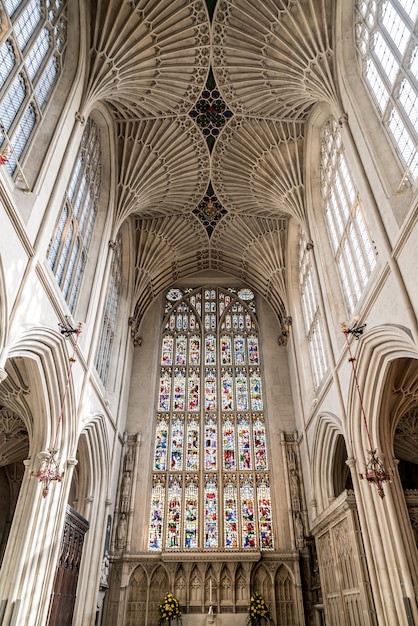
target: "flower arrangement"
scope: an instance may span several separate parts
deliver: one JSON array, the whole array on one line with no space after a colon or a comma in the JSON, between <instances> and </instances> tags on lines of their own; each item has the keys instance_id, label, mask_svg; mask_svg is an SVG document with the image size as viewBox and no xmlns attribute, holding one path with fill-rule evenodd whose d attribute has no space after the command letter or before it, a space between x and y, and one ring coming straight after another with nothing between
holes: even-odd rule
<instances>
[{"instance_id":1,"label":"flower arrangement","mask_svg":"<svg viewBox=\"0 0 418 626\"><path fill-rule=\"evenodd\" d=\"M272 620L269 610L263 597L260 592L254 592L251 597L248 606L248 623L252 625L256 624L260 624L263 619L267 621L267 622L271 622Z\"/></svg>"},{"instance_id":2,"label":"flower arrangement","mask_svg":"<svg viewBox=\"0 0 418 626\"><path fill-rule=\"evenodd\" d=\"M172 593L168 592L165 597L160 603L159 608L159 625L163 624L168 621L170 622L172 618L173 619L181 620L181 609L178 600L174 597Z\"/></svg>"}]
</instances>

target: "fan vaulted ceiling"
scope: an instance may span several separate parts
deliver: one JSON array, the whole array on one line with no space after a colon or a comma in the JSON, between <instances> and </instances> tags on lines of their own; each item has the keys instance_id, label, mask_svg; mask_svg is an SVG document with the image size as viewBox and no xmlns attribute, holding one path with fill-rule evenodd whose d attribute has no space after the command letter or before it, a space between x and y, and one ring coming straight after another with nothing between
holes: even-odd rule
<instances>
[{"instance_id":1,"label":"fan vaulted ceiling","mask_svg":"<svg viewBox=\"0 0 418 626\"><path fill-rule=\"evenodd\" d=\"M305 123L312 106L319 101L335 102L331 32L332 0L131 0L99 0L92 42L91 66L87 94L88 103L106 102L115 118L118 137L118 169L116 229L132 215L136 223L135 316L137 324L154 297L167 286L200 270L220 270L246 282L270 301L281 321L285 317L287 305L285 267L285 250L288 219L305 222L303 170Z\"/></svg>"}]
</instances>

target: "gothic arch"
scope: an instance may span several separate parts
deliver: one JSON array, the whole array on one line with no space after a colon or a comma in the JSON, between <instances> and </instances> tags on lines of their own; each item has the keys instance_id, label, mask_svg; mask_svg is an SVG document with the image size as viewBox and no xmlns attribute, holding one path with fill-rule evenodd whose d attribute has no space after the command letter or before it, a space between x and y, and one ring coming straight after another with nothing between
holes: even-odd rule
<instances>
[{"instance_id":1,"label":"gothic arch","mask_svg":"<svg viewBox=\"0 0 418 626\"><path fill-rule=\"evenodd\" d=\"M254 570L252 574L252 578L251 589L252 592L258 591L264 598L269 604L273 599L272 593L273 581L272 576L270 572L267 567L263 564L259 564Z\"/></svg>"},{"instance_id":2,"label":"gothic arch","mask_svg":"<svg viewBox=\"0 0 418 626\"><path fill-rule=\"evenodd\" d=\"M147 595L148 581L146 573L141 565L138 565L133 571L130 577L127 595L127 606L125 622L124 621L125 626L144 626L146 618Z\"/></svg>"},{"instance_id":3,"label":"gothic arch","mask_svg":"<svg viewBox=\"0 0 418 626\"><path fill-rule=\"evenodd\" d=\"M49 449L53 444L58 431L58 436L57 440L62 458L67 458L75 453L76 431L75 399L72 378L69 379L67 394L65 392L69 368L69 358L72 352L72 344L67 344L60 333L41 327L34 327L24 331L11 347L8 352L8 362L13 364L14 371L20 373L22 384L22 392L27 386L28 400L28 414L22 416L28 428L30 444L29 454L32 461L36 462L37 454L42 450ZM57 432L59 415L65 393L65 402L60 427Z\"/></svg>"},{"instance_id":4,"label":"gothic arch","mask_svg":"<svg viewBox=\"0 0 418 626\"><path fill-rule=\"evenodd\" d=\"M82 620L82 608L86 602L86 597L96 589L100 574L103 555L103 547L106 531L106 504L110 487L111 476L109 471L110 463L109 444L103 421L103 416L97 415L91 418L84 427L79 439L77 451L77 464L73 473L69 502L82 516L88 520L90 527L95 529L95 538L91 532L87 534L84 544L80 575L89 581L77 596L74 617L75 621ZM97 536L102 536L103 542L97 542ZM91 567L93 562L96 568Z\"/></svg>"},{"instance_id":5,"label":"gothic arch","mask_svg":"<svg viewBox=\"0 0 418 626\"><path fill-rule=\"evenodd\" d=\"M393 455L393 444L394 430L400 416L402 404L394 386L401 372L407 373L405 390L412 399L416 391L418 363L418 352L407 329L392 324L373 328L363 334L354 352L357 366L357 375L362 396L364 411L363 417L359 396L352 376L349 387L347 429L352 446L356 472L360 477L364 473L370 447L375 448L386 469L393 471L392 483L385 482L383 487L384 505L389 514L384 523L381 514L382 503L374 485L370 485L364 480L359 482L357 491L361 498L361 508L368 510L368 515L361 519L363 539L367 548L369 540L371 553L368 564L371 571L377 566L380 570L378 577L371 576L375 595L386 594L389 588L394 599L390 608L394 615L401 610L401 604L395 605L400 592L400 578L403 582L403 595L412 598L416 595L418 575L418 556L402 488ZM392 569L387 567L386 562L396 563L397 573L393 574ZM367 423L370 436L369 441L365 427L364 418ZM382 558L385 564L381 565Z\"/></svg>"},{"instance_id":6,"label":"gothic arch","mask_svg":"<svg viewBox=\"0 0 418 626\"><path fill-rule=\"evenodd\" d=\"M276 622L278 626L290 624L296 624L298 620L297 613L295 586L294 578L288 567L283 563L277 570L275 578L276 619Z\"/></svg>"},{"instance_id":7,"label":"gothic arch","mask_svg":"<svg viewBox=\"0 0 418 626\"><path fill-rule=\"evenodd\" d=\"M317 505L318 514L328 508L329 504L335 497L335 462L339 447L341 446L341 437L344 441L344 433L342 424L340 419L331 413L322 413L318 418L314 439L312 455L313 479L312 492Z\"/></svg>"},{"instance_id":8,"label":"gothic arch","mask_svg":"<svg viewBox=\"0 0 418 626\"><path fill-rule=\"evenodd\" d=\"M353 351L356 361L357 376L368 426L372 443L383 453L393 455L393 442L394 426L386 416L388 407L387 390L392 364L400 359L418 360L418 351L408 330L394 325L381 325L366 331ZM348 450L352 447L354 456L360 461L364 458L364 451L369 449L369 445L363 419L359 419L362 413L359 396L356 389L355 379L351 373L348 394L347 428Z\"/></svg>"}]
</instances>

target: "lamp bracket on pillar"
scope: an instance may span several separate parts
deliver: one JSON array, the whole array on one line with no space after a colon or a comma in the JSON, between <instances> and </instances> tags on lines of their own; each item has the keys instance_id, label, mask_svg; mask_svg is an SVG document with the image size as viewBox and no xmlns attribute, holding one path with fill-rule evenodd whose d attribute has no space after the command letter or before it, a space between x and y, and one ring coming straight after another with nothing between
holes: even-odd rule
<instances>
[{"instance_id":1,"label":"lamp bracket on pillar","mask_svg":"<svg viewBox=\"0 0 418 626\"><path fill-rule=\"evenodd\" d=\"M362 417L370 449L366 451L369 456L366 462L366 470L364 474L360 474L361 478L376 486L379 495L382 499L385 495L383 486L385 482L391 482L391 472L385 469L383 462L379 457L376 449L373 444L368 426L357 375L357 370L355 364L356 360L352 353L348 336L352 334L358 341L363 334L366 324L358 325L358 318L354 318L353 322L349 325L345 322L341 324L343 332L345 336L349 357L349 361L351 364L357 391L360 403Z\"/></svg>"}]
</instances>

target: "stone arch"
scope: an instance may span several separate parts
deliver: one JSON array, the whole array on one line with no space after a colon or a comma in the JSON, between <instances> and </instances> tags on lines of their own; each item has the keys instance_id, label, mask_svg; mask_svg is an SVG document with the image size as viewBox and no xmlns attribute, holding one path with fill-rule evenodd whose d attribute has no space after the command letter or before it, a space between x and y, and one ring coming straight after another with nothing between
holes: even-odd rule
<instances>
[{"instance_id":1,"label":"stone arch","mask_svg":"<svg viewBox=\"0 0 418 626\"><path fill-rule=\"evenodd\" d=\"M276 616L276 620L277 626L286 626L298 623L296 602L296 598L294 577L287 566L282 563L276 571L274 586L275 584Z\"/></svg>"},{"instance_id":2,"label":"stone arch","mask_svg":"<svg viewBox=\"0 0 418 626\"><path fill-rule=\"evenodd\" d=\"M124 621L125 626L145 626L146 620L147 597L148 581L146 573L141 565L138 565L131 574L128 587L127 596L127 604L125 622Z\"/></svg>"},{"instance_id":3,"label":"stone arch","mask_svg":"<svg viewBox=\"0 0 418 626\"><path fill-rule=\"evenodd\" d=\"M337 476L343 474L341 467L341 449L342 447L341 438L345 446L342 422L338 417L330 413L323 413L319 417L317 422L312 453L313 481L312 489L314 498L316 502L318 513L324 511L335 497ZM336 468L336 463L338 466L338 471Z\"/></svg>"},{"instance_id":4,"label":"stone arch","mask_svg":"<svg viewBox=\"0 0 418 626\"><path fill-rule=\"evenodd\" d=\"M273 599L272 594L273 580L271 574L268 569L264 564L259 564L255 569L252 574L251 593L258 591L264 598L266 602L270 604Z\"/></svg>"},{"instance_id":5,"label":"stone arch","mask_svg":"<svg viewBox=\"0 0 418 626\"><path fill-rule=\"evenodd\" d=\"M81 565L80 576L88 582L77 595L74 617L75 621L82 620L82 608L85 604L87 596L93 593L97 586L97 581L100 577L107 523L106 508L111 477L109 470L110 466L110 460L109 443L102 416L94 415L85 425L79 439L76 457L77 463L74 469L70 490L69 504L89 522L90 527L96 529L95 536L91 533L87 533L83 549L83 557ZM102 536L102 541L97 541L98 536Z\"/></svg>"},{"instance_id":6,"label":"stone arch","mask_svg":"<svg viewBox=\"0 0 418 626\"><path fill-rule=\"evenodd\" d=\"M147 612L148 618L148 623L158 622L158 610L159 604L164 597L170 590L170 581L168 572L163 565L158 565L151 574L149 588L148 610Z\"/></svg>"},{"instance_id":7,"label":"stone arch","mask_svg":"<svg viewBox=\"0 0 418 626\"><path fill-rule=\"evenodd\" d=\"M25 468L21 479L25 481L25 489L21 489L18 496L0 574L0 585L6 594L12 594L16 579L28 590L21 607L22 611L28 614L40 601L45 613L40 619L46 619L60 545L65 506L72 474L76 439L76 423L75 396L72 378L68 380L69 360L72 350L60 333L44 327L33 327L25 329L9 348L5 365L7 376L0 385L0 403L17 413L27 429L28 449L26 458L22 460ZM36 475L41 466L41 459L48 458L51 448L56 448L59 471L63 473L61 481L51 482L44 493L45 485L37 480ZM35 579L31 567L24 573L18 567L23 560L37 560L40 553L45 554L45 566L38 571L44 572ZM44 494L44 505L40 506L39 501Z\"/></svg>"},{"instance_id":8,"label":"stone arch","mask_svg":"<svg viewBox=\"0 0 418 626\"><path fill-rule=\"evenodd\" d=\"M392 472L392 481L383 483L383 498L379 497L376 487L365 480L358 481L357 493L361 495L362 504L369 509L369 514L361 519L363 540L368 549L370 541L371 556L368 561L376 601L378 595L394 598L389 610L395 615L401 608L395 604L399 595L415 597L418 577L418 555L400 478L394 458L394 437L397 423L416 392L417 387L418 353L409 331L405 328L393 325L385 325L373 328L364 333L353 352L356 360L358 382L363 403L364 415L353 375L350 379L347 418L347 431L352 444L355 473L364 476L370 448L376 449L377 456L384 464L386 470ZM392 569L387 566L388 561L396 564L398 574L394 575ZM383 517L381 499L388 514ZM379 575L374 575L373 567L378 567ZM401 578L403 582L402 590L399 582Z\"/></svg>"},{"instance_id":9,"label":"stone arch","mask_svg":"<svg viewBox=\"0 0 418 626\"><path fill-rule=\"evenodd\" d=\"M177 599L182 607L187 605L187 576L184 567L181 563L177 569L175 576L174 589L174 594Z\"/></svg>"},{"instance_id":10,"label":"stone arch","mask_svg":"<svg viewBox=\"0 0 418 626\"><path fill-rule=\"evenodd\" d=\"M195 563L190 573L190 581L189 604L195 606L202 604L202 597L203 583L199 569Z\"/></svg>"},{"instance_id":11,"label":"stone arch","mask_svg":"<svg viewBox=\"0 0 418 626\"><path fill-rule=\"evenodd\" d=\"M232 605L234 601L233 593L234 589L233 579L229 568L227 564L225 563L222 568L220 574L220 580L219 597L221 605Z\"/></svg>"},{"instance_id":12,"label":"stone arch","mask_svg":"<svg viewBox=\"0 0 418 626\"><path fill-rule=\"evenodd\" d=\"M244 569L240 563L236 569L235 576L235 596L237 605L243 604L247 602L248 594L248 582L246 574Z\"/></svg>"}]
</instances>

